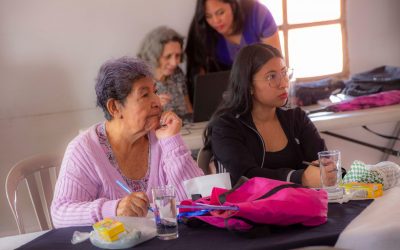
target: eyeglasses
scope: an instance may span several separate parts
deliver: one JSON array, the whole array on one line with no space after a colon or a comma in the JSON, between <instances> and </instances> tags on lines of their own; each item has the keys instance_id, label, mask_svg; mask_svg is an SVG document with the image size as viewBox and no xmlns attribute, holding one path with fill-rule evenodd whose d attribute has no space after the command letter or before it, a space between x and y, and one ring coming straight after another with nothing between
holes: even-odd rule
<instances>
[{"instance_id":1,"label":"eyeglasses","mask_svg":"<svg viewBox=\"0 0 400 250\"><path fill-rule=\"evenodd\" d=\"M285 81L289 81L292 79L293 75L293 69L291 68L286 68L279 73L277 72L271 72L265 75L264 78L265 79L254 79L254 81L264 81L268 82L269 86L272 88L279 88L283 78Z\"/></svg>"}]
</instances>

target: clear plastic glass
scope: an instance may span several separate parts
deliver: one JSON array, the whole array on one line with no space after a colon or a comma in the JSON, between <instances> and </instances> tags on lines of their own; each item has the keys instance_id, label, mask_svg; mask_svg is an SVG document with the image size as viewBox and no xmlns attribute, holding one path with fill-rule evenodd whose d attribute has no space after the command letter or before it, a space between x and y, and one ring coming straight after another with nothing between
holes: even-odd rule
<instances>
[{"instance_id":1,"label":"clear plastic glass","mask_svg":"<svg viewBox=\"0 0 400 250\"><path fill-rule=\"evenodd\" d=\"M340 151L336 150L329 151L323 151L318 153L320 172L321 184L322 188L327 191L329 200L335 200L343 198L343 188L339 186L341 183L342 178L341 167L341 155Z\"/></svg>"},{"instance_id":2,"label":"clear plastic glass","mask_svg":"<svg viewBox=\"0 0 400 250\"><path fill-rule=\"evenodd\" d=\"M158 238L164 240L176 239L179 235L178 233L177 212L175 195L175 191L174 187L170 186L166 186L162 187L152 188L153 203L154 205L154 212Z\"/></svg>"}]
</instances>

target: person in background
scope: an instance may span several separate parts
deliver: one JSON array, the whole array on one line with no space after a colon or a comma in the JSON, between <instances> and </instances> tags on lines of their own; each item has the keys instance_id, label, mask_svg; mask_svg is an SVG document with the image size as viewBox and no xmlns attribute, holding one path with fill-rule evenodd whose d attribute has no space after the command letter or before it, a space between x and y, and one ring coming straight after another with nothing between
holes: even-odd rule
<instances>
[{"instance_id":1,"label":"person in background","mask_svg":"<svg viewBox=\"0 0 400 250\"><path fill-rule=\"evenodd\" d=\"M312 165L307 166L301 162L306 161L316 163L318 158L317 152L326 150L326 145L313 124L302 109L298 108L285 110L281 108L288 101L288 90L290 71L287 67L280 51L272 46L260 43L244 47L238 54L232 68L227 93L222 103L210 121L205 131L205 148L212 151L221 173L221 167L231 174L232 183L236 183L241 176L250 177L263 177L297 183L309 187L320 187L320 169ZM331 179L336 178L336 173L332 173Z\"/></svg>"},{"instance_id":2,"label":"person in background","mask_svg":"<svg viewBox=\"0 0 400 250\"><path fill-rule=\"evenodd\" d=\"M101 67L97 77L95 89L97 97L97 105L103 109L106 120L94 125L71 141L66 150L57 182L51 208L52 220L56 228L72 226L90 225L107 217L124 216L146 216L151 198L151 188L170 184L176 188L177 200L187 199L183 185L183 181L203 174L191 157L189 149L185 145L180 134L182 123L178 116L171 111L162 113L159 97L157 96L151 68L144 61L127 57L106 61ZM133 192L129 194L115 182L120 181Z\"/></svg>"},{"instance_id":3,"label":"person in background","mask_svg":"<svg viewBox=\"0 0 400 250\"><path fill-rule=\"evenodd\" d=\"M156 86L163 110L172 110L181 118L190 118L193 111L191 103L189 99L186 83L186 78L179 65L182 61L183 57L183 37L174 30L165 26L160 26L149 32L142 42L138 57L150 63L154 67L155 71Z\"/></svg>"},{"instance_id":4,"label":"person in background","mask_svg":"<svg viewBox=\"0 0 400 250\"><path fill-rule=\"evenodd\" d=\"M189 29L187 48L186 46L188 87L191 99L193 96L193 89L194 77L199 74L210 72L228 70L231 68L234 59L239 50L246 45L260 42L271 45L280 50L280 44L277 26L269 10L262 4L255 0L198 0L196 6L195 13Z\"/></svg>"}]
</instances>

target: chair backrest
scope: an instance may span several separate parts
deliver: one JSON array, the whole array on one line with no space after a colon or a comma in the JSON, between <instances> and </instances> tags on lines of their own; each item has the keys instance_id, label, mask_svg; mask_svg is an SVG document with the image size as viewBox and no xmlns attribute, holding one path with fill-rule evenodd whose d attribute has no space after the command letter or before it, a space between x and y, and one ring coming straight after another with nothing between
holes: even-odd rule
<instances>
[{"instance_id":1,"label":"chair backrest","mask_svg":"<svg viewBox=\"0 0 400 250\"><path fill-rule=\"evenodd\" d=\"M213 161L211 161L212 157L213 156L211 151L209 150L204 149L204 147L203 147L198 151L197 162L198 166L202 169L205 175L211 174L215 174L216 173L216 169Z\"/></svg>"},{"instance_id":2,"label":"chair backrest","mask_svg":"<svg viewBox=\"0 0 400 250\"><path fill-rule=\"evenodd\" d=\"M41 230L51 229L53 227L50 214L49 213L54 190L55 183L61 163L61 156L54 154L40 154L22 160L14 165L9 172L6 179L6 192L7 198L18 227L19 233L21 234L25 233L25 230L18 206L18 200L17 193L19 184L25 179L37 219L40 226Z\"/></svg>"}]
</instances>

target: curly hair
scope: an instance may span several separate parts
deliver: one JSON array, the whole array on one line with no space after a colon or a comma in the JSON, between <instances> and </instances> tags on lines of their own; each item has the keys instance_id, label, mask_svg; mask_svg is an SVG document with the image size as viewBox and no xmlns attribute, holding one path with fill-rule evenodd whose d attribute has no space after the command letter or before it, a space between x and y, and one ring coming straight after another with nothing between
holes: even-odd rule
<instances>
[{"instance_id":1,"label":"curly hair","mask_svg":"<svg viewBox=\"0 0 400 250\"><path fill-rule=\"evenodd\" d=\"M97 106L101 107L107 120L111 120L113 118L107 108L107 101L110 99L114 99L119 101L123 104L130 93L135 82L145 77L153 78L152 68L144 60L128 57L123 57L121 58L108 60L101 66L96 79L95 89L97 98Z\"/></svg>"}]
</instances>

